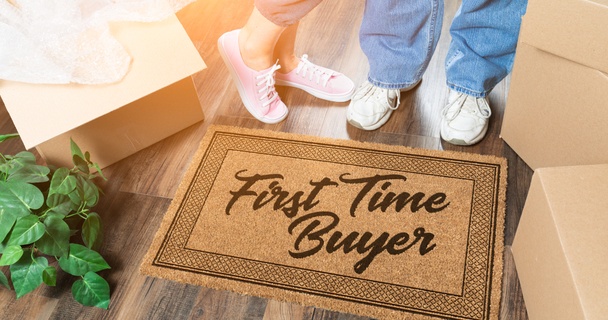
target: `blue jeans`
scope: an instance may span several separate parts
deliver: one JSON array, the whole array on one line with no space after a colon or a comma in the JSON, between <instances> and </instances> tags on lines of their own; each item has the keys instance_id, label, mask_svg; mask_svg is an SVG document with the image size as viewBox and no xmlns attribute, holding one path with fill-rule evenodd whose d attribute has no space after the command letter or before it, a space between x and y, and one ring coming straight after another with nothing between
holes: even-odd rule
<instances>
[{"instance_id":1,"label":"blue jeans","mask_svg":"<svg viewBox=\"0 0 608 320\"><path fill-rule=\"evenodd\" d=\"M435 50L441 31L443 16L443 0L367 0L360 32L361 47L368 59L370 66L368 81L376 86L389 89L399 89L408 87L418 82L422 77ZM527 0L462 0L462 4L453 19L450 30L452 38L445 61L447 85L450 89L478 97L484 97L511 71L521 20L527 4Z\"/></svg>"}]
</instances>

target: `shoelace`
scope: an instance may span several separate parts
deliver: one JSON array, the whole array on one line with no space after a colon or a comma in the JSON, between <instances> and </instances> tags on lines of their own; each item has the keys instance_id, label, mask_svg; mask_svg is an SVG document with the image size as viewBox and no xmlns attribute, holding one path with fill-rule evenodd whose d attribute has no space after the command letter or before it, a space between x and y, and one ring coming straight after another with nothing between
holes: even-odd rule
<instances>
[{"instance_id":1,"label":"shoelace","mask_svg":"<svg viewBox=\"0 0 608 320\"><path fill-rule=\"evenodd\" d=\"M469 113L478 113L481 118L489 118L491 115L491 109L484 102L484 106L480 106L479 99L475 99L475 105L478 110L472 110L469 108L464 108L467 97L467 95L463 93L459 93L457 98L453 101L445 106L442 110L442 115L447 121L451 121L455 119L464 109Z\"/></svg>"},{"instance_id":2,"label":"shoelace","mask_svg":"<svg viewBox=\"0 0 608 320\"><path fill-rule=\"evenodd\" d=\"M277 61L266 73L256 76L256 79L259 80L256 84L256 86L264 86L257 91L261 95L259 99L261 101L268 99L262 103L263 108L269 105L274 101L279 98L278 94L275 88L275 80L274 75L277 70L281 68Z\"/></svg>"},{"instance_id":3,"label":"shoelace","mask_svg":"<svg viewBox=\"0 0 608 320\"><path fill-rule=\"evenodd\" d=\"M314 64L308 60L308 55L304 54L301 58L301 62L296 69L296 74L300 75L305 78L308 73L308 79L311 81L316 80L316 84L321 84L321 80L323 87L326 87L329 80L334 74L332 71L322 68Z\"/></svg>"},{"instance_id":4,"label":"shoelace","mask_svg":"<svg viewBox=\"0 0 608 320\"><path fill-rule=\"evenodd\" d=\"M396 110L400 105L400 93L398 89L388 89L382 88L375 86L368 82L366 82L365 87L366 91L362 92L363 93L358 94L361 98L359 99L366 101L371 98L379 99L384 98L386 99L386 104L390 110ZM396 92L397 104L393 107L390 102L390 90L398 91Z\"/></svg>"}]
</instances>

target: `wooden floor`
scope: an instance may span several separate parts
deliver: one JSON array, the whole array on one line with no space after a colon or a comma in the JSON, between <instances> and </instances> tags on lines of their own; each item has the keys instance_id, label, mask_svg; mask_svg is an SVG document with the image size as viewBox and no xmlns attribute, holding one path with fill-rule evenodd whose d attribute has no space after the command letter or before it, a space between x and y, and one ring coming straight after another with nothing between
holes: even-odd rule
<instances>
[{"instance_id":1,"label":"wooden floor","mask_svg":"<svg viewBox=\"0 0 608 320\"><path fill-rule=\"evenodd\" d=\"M509 79L499 84L490 95L490 103L494 112L486 139L474 147L457 147L442 142L439 137L439 116L447 94L443 64L450 38L447 30L458 5L456 1L446 1L445 23L438 48L421 84L414 90L402 95L400 107L385 126L375 132L365 132L346 125L345 116L347 103L335 103L319 100L296 89L279 88L279 93L290 109L289 117L279 124L266 125L252 118L244 108L217 51L216 40L222 33L242 26L252 9L252 0L199 0L177 14L209 68L193 76L207 119L106 169L109 181L104 184L105 195L97 208L105 224L105 242L101 250L113 269L101 272L111 285L112 299L109 310L82 307L71 298L70 287L74 277L59 275L57 288L43 287L18 300L14 299L14 292L0 288L0 308L3 319L272 319L368 319L352 315L189 285L143 276L138 271L140 262L154 235L198 144L210 124L222 124L339 138L441 150L452 150L501 156L509 160L508 200L505 236L505 264L501 319L528 319L510 249L533 171L499 138ZM358 36L364 1L340 0L326 0L301 22L296 50L298 54L307 53L313 62L339 70L349 76L358 84L364 80L368 70L366 58L359 47ZM0 133L16 132L4 106L0 104ZM23 149L23 144L18 139L0 144L0 153L14 153Z\"/></svg>"}]
</instances>

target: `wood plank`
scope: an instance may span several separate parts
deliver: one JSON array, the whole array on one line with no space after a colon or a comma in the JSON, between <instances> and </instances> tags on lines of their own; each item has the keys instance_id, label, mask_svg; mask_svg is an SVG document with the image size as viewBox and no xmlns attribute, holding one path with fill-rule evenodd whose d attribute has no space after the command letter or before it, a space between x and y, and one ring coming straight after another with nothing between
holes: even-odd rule
<instances>
[{"instance_id":1,"label":"wood plank","mask_svg":"<svg viewBox=\"0 0 608 320\"><path fill-rule=\"evenodd\" d=\"M277 300L269 300L264 314L263 320L279 320L302 319L308 319L313 311L315 307L304 306L292 303L276 301Z\"/></svg>"},{"instance_id":2,"label":"wood plank","mask_svg":"<svg viewBox=\"0 0 608 320\"><path fill-rule=\"evenodd\" d=\"M40 294L41 290L38 289L28 294L27 298L23 298L16 300L14 291L9 291L4 288L0 290L0 310L2 310L2 319L11 320L29 319L36 320L43 320L50 319L52 314L56 309L59 300L55 298L50 298Z\"/></svg>"},{"instance_id":3,"label":"wood plank","mask_svg":"<svg viewBox=\"0 0 608 320\"><path fill-rule=\"evenodd\" d=\"M187 319L207 320L224 319L262 319L264 315L267 303L267 299L252 296L248 296L226 291L203 288L195 298L195 305Z\"/></svg>"}]
</instances>

